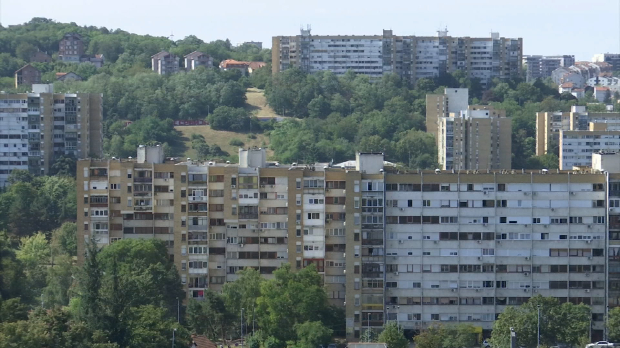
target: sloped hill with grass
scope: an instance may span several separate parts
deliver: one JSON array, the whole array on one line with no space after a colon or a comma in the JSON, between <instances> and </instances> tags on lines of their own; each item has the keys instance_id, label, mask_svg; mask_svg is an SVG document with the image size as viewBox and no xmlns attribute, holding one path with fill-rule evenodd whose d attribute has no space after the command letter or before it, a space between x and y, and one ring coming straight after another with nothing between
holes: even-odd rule
<instances>
[{"instance_id":1,"label":"sloped hill with grass","mask_svg":"<svg viewBox=\"0 0 620 348\"><path fill-rule=\"evenodd\" d=\"M257 134L251 135L246 133L240 133L228 131L220 131L214 130L209 126L178 126L174 128L182 133L182 139L186 146L185 157L197 158L196 152L192 147L191 139L193 134L202 135L209 146L218 145L223 151L228 152L231 158L236 158L239 147L250 147L254 146L261 147L269 147L269 138L263 134ZM231 145L236 140L242 141L243 145ZM273 155L273 151L267 150L267 158ZM250 139L252 135L255 139Z\"/></svg>"}]
</instances>

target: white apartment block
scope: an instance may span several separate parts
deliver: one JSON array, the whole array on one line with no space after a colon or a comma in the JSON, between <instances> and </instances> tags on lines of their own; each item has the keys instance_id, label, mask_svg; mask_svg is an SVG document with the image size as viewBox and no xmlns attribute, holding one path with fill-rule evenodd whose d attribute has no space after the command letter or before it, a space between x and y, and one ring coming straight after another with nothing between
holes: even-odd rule
<instances>
[{"instance_id":1,"label":"white apartment block","mask_svg":"<svg viewBox=\"0 0 620 348\"><path fill-rule=\"evenodd\" d=\"M51 85L35 85L33 87L35 91L31 93L10 94L4 93L0 94L0 188L8 184L7 180L13 170L26 170L36 175L48 174L53 163L59 156L72 156L76 158L102 155L102 96L98 94L54 94Z\"/></svg>"},{"instance_id":2,"label":"white apartment block","mask_svg":"<svg viewBox=\"0 0 620 348\"><path fill-rule=\"evenodd\" d=\"M584 131L560 131L560 141L559 145L560 151L560 170L571 170L575 167L590 167L592 164L592 154L599 152L617 152L620 148L620 130L610 131L593 131L588 130Z\"/></svg>"},{"instance_id":3,"label":"white apartment block","mask_svg":"<svg viewBox=\"0 0 620 348\"><path fill-rule=\"evenodd\" d=\"M391 30L384 30L382 35L361 36L357 35L312 35L310 28L300 30L302 35L273 37L272 66L274 74L296 66L306 72L330 71L341 76L349 70L375 78L380 77L384 74L394 73L413 83L422 78L434 78L446 73L463 69L470 78L479 78L483 84L487 84L494 78L506 78L515 77L520 74L522 55L522 39L501 38L498 33L494 33L488 38L450 37L446 31L439 31L437 36L431 37L403 36L394 36Z\"/></svg>"}]
</instances>

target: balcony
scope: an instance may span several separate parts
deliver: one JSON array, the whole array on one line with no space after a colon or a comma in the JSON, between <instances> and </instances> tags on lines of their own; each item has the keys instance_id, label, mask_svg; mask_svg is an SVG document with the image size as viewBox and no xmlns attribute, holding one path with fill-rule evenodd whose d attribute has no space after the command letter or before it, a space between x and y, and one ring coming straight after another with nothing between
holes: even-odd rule
<instances>
[{"instance_id":1,"label":"balcony","mask_svg":"<svg viewBox=\"0 0 620 348\"><path fill-rule=\"evenodd\" d=\"M134 211L152 211L153 206L135 206L134 209Z\"/></svg>"},{"instance_id":2,"label":"balcony","mask_svg":"<svg viewBox=\"0 0 620 348\"><path fill-rule=\"evenodd\" d=\"M208 197L206 196L189 196L188 199L189 202L206 202L208 201Z\"/></svg>"},{"instance_id":3,"label":"balcony","mask_svg":"<svg viewBox=\"0 0 620 348\"><path fill-rule=\"evenodd\" d=\"M152 177L134 177L134 182L137 183L151 183L152 181Z\"/></svg>"},{"instance_id":4,"label":"balcony","mask_svg":"<svg viewBox=\"0 0 620 348\"><path fill-rule=\"evenodd\" d=\"M258 214L240 214L238 215L239 219L250 220L257 220L258 218Z\"/></svg>"},{"instance_id":5,"label":"balcony","mask_svg":"<svg viewBox=\"0 0 620 348\"><path fill-rule=\"evenodd\" d=\"M151 197L152 193L149 191L146 191L142 192L134 192L134 194L133 195L137 197Z\"/></svg>"},{"instance_id":6,"label":"balcony","mask_svg":"<svg viewBox=\"0 0 620 348\"><path fill-rule=\"evenodd\" d=\"M189 231L207 231L208 229L208 225L189 225Z\"/></svg>"}]
</instances>

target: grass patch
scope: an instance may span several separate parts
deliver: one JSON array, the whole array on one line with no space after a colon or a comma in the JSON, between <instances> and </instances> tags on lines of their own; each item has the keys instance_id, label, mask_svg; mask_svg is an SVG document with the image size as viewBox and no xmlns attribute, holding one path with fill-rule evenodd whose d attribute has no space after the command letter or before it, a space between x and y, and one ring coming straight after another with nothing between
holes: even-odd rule
<instances>
[{"instance_id":1,"label":"grass patch","mask_svg":"<svg viewBox=\"0 0 620 348\"><path fill-rule=\"evenodd\" d=\"M239 145L231 145L232 140L244 139L247 138L247 134L227 131L222 131L212 130L210 126L178 126L174 128L180 132L182 139L185 144L185 152L184 157L196 158L195 152L191 147L191 138L193 134L203 135L208 146L216 145L220 146L221 149L229 153L231 157L238 155ZM269 146L269 137L263 134L255 134L255 139L249 139L243 142L245 148L256 146L259 147ZM267 157L273 156L273 152L269 148L267 151Z\"/></svg>"}]
</instances>

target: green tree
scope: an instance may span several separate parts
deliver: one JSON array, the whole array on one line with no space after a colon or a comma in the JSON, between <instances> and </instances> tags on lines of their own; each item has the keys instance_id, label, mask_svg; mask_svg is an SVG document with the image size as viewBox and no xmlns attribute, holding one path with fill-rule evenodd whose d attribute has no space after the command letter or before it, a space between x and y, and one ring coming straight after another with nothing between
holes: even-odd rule
<instances>
[{"instance_id":1,"label":"green tree","mask_svg":"<svg viewBox=\"0 0 620 348\"><path fill-rule=\"evenodd\" d=\"M607 321L608 338L610 342L615 342L620 341L620 307L616 307L609 310Z\"/></svg>"},{"instance_id":2,"label":"green tree","mask_svg":"<svg viewBox=\"0 0 620 348\"><path fill-rule=\"evenodd\" d=\"M146 305L132 308L131 313L132 318L128 325L128 330L132 333L127 348L160 347L167 347L171 345L172 336L174 330L175 342L175 347L189 347L191 342L189 334L186 329L176 323L176 321L167 316L166 310L152 305Z\"/></svg>"},{"instance_id":3,"label":"green tree","mask_svg":"<svg viewBox=\"0 0 620 348\"><path fill-rule=\"evenodd\" d=\"M315 348L323 345L326 346L331 339L333 332L334 331L324 326L323 322L317 321L308 321L300 324L296 324L295 328L295 332L297 336L297 347L302 348Z\"/></svg>"},{"instance_id":4,"label":"green tree","mask_svg":"<svg viewBox=\"0 0 620 348\"><path fill-rule=\"evenodd\" d=\"M540 304L540 344L546 346L552 346L562 342L573 346L580 342L583 336L588 336L590 321L590 309L583 304L577 305L568 302L562 304L554 297L543 297L539 295L531 298L523 305L516 307L507 307L494 323L490 344L494 347L510 347L510 327L514 328L519 346L536 346L537 340L538 307Z\"/></svg>"},{"instance_id":5,"label":"green tree","mask_svg":"<svg viewBox=\"0 0 620 348\"><path fill-rule=\"evenodd\" d=\"M378 338L378 342L385 343L387 344L387 348L404 348L408 347L408 342L407 340L396 323L392 321L387 324L382 332Z\"/></svg>"},{"instance_id":6,"label":"green tree","mask_svg":"<svg viewBox=\"0 0 620 348\"><path fill-rule=\"evenodd\" d=\"M207 118L208 121L212 129L218 130L241 131L249 130L251 121L249 114L244 108L236 108L224 106L220 106L213 111Z\"/></svg>"},{"instance_id":7,"label":"green tree","mask_svg":"<svg viewBox=\"0 0 620 348\"><path fill-rule=\"evenodd\" d=\"M52 253L55 255L61 254L65 254L71 256L77 256L77 227L75 222L65 222L58 228L52 231L51 241Z\"/></svg>"},{"instance_id":8,"label":"green tree","mask_svg":"<svg viewBox=\"0 0 620 348\"><path fill-rule=\"evenodd\" d=\"M236 316L231 313L226 306L224 301L223 296L210 290L206 290L204 296L204 300L200 301L190 300L187 310L187 320L189 327L194 334L205 335L210 339L214 341L218 341L224 338L229 337L228 334L235 321Z\"/></svg>"}]
</instances>

